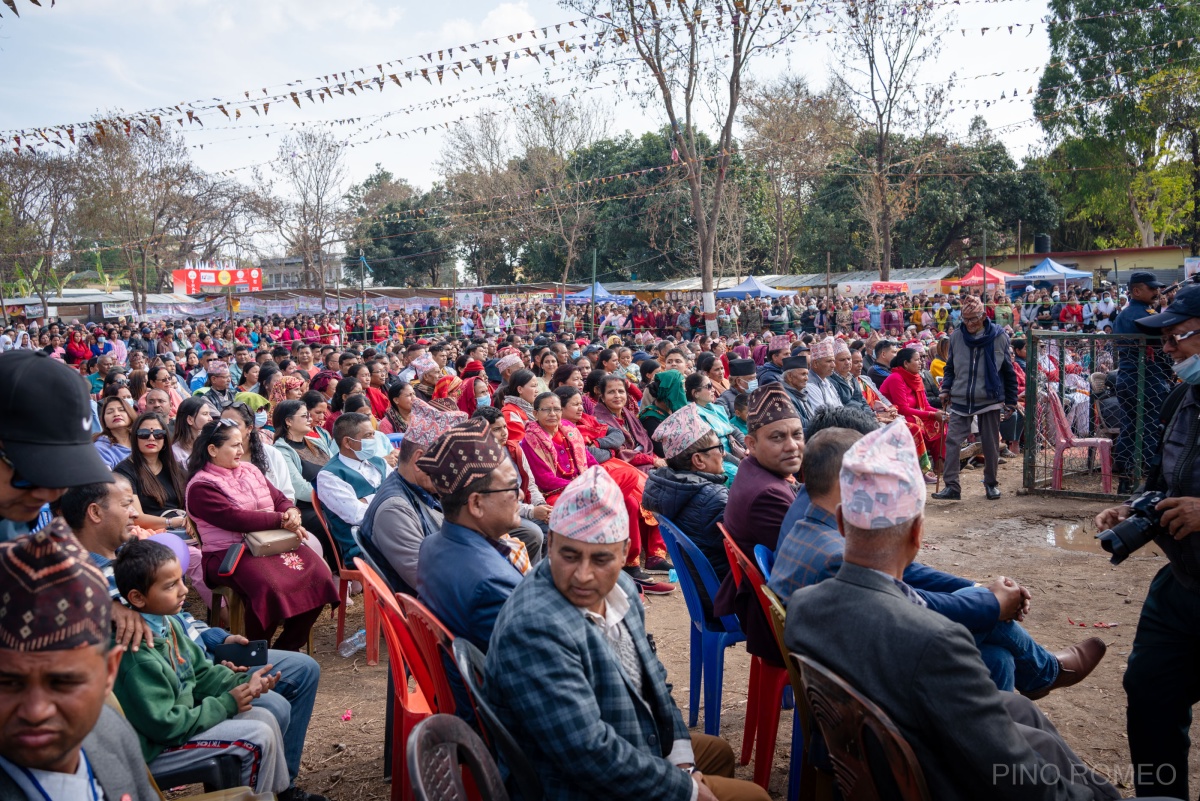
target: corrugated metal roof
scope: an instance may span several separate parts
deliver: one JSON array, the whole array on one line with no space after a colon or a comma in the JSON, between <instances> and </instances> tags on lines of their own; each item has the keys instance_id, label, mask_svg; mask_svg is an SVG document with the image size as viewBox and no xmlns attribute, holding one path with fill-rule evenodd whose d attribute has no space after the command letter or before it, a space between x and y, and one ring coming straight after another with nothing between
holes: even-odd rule
<instances>
[{"instance_id":1,"label":"corrugated metal roof","mask_svg":"<svg viewBox=\"0 0 1200 801\"><path fill-rule=\"evenodd\" d=\"M655 282L611 282L604 285L614 292L627 292L700 291L702 282L699 277ZM755 276L765 285L779 289L798 289L810 287L823 287L827 285L826 272L796 275L767 275ZM937 280L949 276L956 268L952 266L947 267L892 270L890 280L898 282L925 280ZM851 281L879 281L878 271L854 271L845 273L832 273L828 275L828 283L833 284ZM715 290L737 286L744 278L728 277L715 281Z\"/></svg>"}]
</instances>

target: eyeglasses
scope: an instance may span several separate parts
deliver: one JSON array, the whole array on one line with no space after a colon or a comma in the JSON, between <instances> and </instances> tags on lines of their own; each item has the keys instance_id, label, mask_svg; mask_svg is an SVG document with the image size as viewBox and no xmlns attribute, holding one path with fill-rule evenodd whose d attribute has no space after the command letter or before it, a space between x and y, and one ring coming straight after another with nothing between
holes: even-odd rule
<instances>
[{"instance_id":1,"label":"eyeglasses","mask_svg":"<svg viewBox=\"0 0 1200 801\"><path fill-rule=\"evenodd\" d=\"M516 484L516 486L498 489L480 491L476 494L489 494L512 493L514 497L519 499L520 495L520 486Z\"/></svg>"},{"instance_id":2,"label":"eyeglasses","mask_svg":"<svg viewBox=\"0 0 1200 801\"><path fill-rule=\"evenodd\" d=\"M153 438L155 440L164 440L167 432L162 429L138 429L136 432L136 437L141 440L149 440Z\"/></svg>"},{"instance_id":3,"label":"eyeglasses","mask_svg":"<svg viewBox=\"0 0 1200 801\"><path fill-rule=\"evenodd\" d=\"M35 485L31 482L19 477L16 467L7 456L4 450L0 447L0 460L12 470L12 475L10 483L13 489L23 490L34 489Z\"/></svg>"},{"instance_id":4,"label":"eyeglasses","mask_svg":"<svg viewBox=\"0 0 1200 801\"><path fill-rule=\"evenodd\" d=\"M1162 341L1164 345L1169 343L1176 347L1181 342L1195 335L1200 332L1200 329L1194 329L1194 330L1175 335L1165 334L1162 337Z\"/></svg>"},{"instance_id":5,"label":"eyeglasses","mask_svg":"<svg viewBox=\"0 0 1200 801\"><path fill-rule=\"evenodd\" d=\"M699 450L695 453L705 453L722 447L720 442L718 442L711 446Z\"/></svg>"}]
</instances>

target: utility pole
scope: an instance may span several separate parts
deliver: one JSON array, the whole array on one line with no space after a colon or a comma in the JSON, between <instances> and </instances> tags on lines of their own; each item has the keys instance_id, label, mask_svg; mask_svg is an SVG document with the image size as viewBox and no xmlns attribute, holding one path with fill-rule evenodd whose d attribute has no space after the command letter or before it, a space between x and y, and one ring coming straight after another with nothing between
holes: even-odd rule
<instances>
[{"instance_id":1,"label":"utility pole","mask_svg":"<svg viewBox=\"0 0 1200 801\"><path fill-rule=\"evenodd\" d=\"M360 247L359 252L361 265L360 270L360 312L363 338L364 344L367 338L366 329L366 320L365 283L365 276L368 266L362 249Z\"/></svg>"},{"instance_id":2,"label":"utility pole","mask_svg":"<svg viewBox=\"0 0 1200 801\"><path fill-rule=\"evenodd\" d=\"M827 250L826 285L826 291L832 295L830 281L831 283L831 252Z\"/></svg>"}]
</instances>

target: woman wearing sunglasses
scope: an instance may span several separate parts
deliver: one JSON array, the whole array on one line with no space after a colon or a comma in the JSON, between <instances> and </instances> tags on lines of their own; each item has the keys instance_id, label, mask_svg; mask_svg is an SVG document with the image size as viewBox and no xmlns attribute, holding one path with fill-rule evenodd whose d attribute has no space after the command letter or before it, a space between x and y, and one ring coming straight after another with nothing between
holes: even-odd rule
<instances>
[{"instance_id":1,"label":"woman wearing sunglasses","mask_svg":"<svg viewBox=\"0 0 1200 801\"><path fill-rule=\"evenodd\" d=\"M150 529L180 529L184 527L185 516L181 510L186 486L186 473L181 464L171 456L172 441L164 417L156 412L145 412L138 416L133 424L134 445L129 456L113 468L115 472L125 475L130 481L141 510L137 523L142 527Z\"/></svg>"}]
</instances>

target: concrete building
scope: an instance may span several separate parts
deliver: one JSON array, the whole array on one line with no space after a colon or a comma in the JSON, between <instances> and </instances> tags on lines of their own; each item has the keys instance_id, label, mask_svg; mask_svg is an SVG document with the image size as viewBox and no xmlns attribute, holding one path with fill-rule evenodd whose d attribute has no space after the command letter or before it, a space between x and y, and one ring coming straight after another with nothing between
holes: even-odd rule
<instances>
[{"instance_id":1,"label":"concrete building","mask_svg":"<svg viewBox=\"0 0 1200 801\"><path fill-rule=\"evenodd\" d=\"M318 289L316 275L305 271L303 258L299 256L287 256L282 258L264 259L258 264L263 273L263 289ZM324 264L326 290L333 290L337 283L346 284L341 255L325 253L322 257Z\"/></svg>"},{"instance_id":2,"label":"concrete building","mask_svg":"<svg viewBox=\"0 0 1200 801\"><path fill-rule=\"evenodd\" d=\"M1182 278L1185 259L1191 255L1186 246L1159 246L1068 252L1028 253L1021 256L1011 255L1001 260L989 259L991 268L1015 274L1022 274L1027 272L1047 257L1067 267L1092 273L1098 286L1100 281L1105 280L1115 283L1124 283L1131 272L1138 271L1154 272L1160 280L1169 283Z\"/></svg>"}]
</instances>

